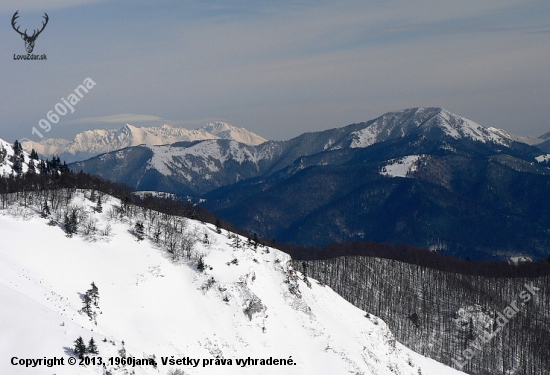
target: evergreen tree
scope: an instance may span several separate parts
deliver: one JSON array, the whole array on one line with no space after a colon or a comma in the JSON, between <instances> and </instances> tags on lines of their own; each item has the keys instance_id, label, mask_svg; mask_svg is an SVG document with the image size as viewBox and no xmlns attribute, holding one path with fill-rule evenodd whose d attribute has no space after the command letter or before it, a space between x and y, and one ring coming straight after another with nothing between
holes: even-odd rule
<instances>
[{"instance_id":1,"label":"evergreen tree","mask_svg":"<svg viewBox=\"0 0 550 375\"><path fill-rule=\"evenodd\" d=\"M83 306L81 310L84 313L92 320L94 316L94 312L92 306L92 299L89 293L89 291L87 291L82 298Z\"/></svg>"},{"instance_id":2,"label":"evergreen tree","mask_svg":"<svg viewBox=\"0 0 550 375\"><path fill-rule=\"evenodd\" d=\"M206 266L203 260L203 259L202 255L198 260L197 265L197 269L199 272L203 272L205 270Z\"/></svg>"},{"instance_id":3,"label":"evergreen tree","mask_svg":"<svg viewBox=\"0 0 550 375\"><path fill-rule=\"evenodd\" d=\"M44 218L48 217L51 213L46 199L43 204L41 213L41 217Z\"/></svg>"},{"instance_id":4,"label":"evergreen tree","mask_svg":"<svg viewBox=\"0 0 550 375\"><path fill-rule=\"evenodd\" d=\"M7 150L3 147L4 146L0 144L0 163L2 163L4 161L7 154Z\"/></svg>"},{"instance_id":5,"label":"evergreen tree","mask_svg":"<svg viewBox=\"0 0 550 375\"><path fill-rule=\"evenodd\" d=\"M98 289L94 282L92 282L91 285L91 289L90 289L85 293L89 294L91 299L93 303L96 307L98 306L99 296Z\"/></svg>"},{"instance_id":6,"label":"evergreen tree","mask_svg":"<svg viewBox=\"0 0 550 375\"><path fill-rule=\"evenodd\" d=\"M34 161L31 159L28 164L27 174L36 174L36 171Z\"/></svg>"},{"instance_id":7,"label":"evergreen tree","mask_svg":"<svg viewBox=\"0 0 550 375\"><path fill-rule=\"evenodd\" d=\"M138 220L134 226L134 228L135 234L138 240L139 241L143 240L145 236L144 233L144 226L142 222Z\"/></svg>"},{"instance_id":8,"label":"evergreen tree","mask_svg":"<svg viewBox=\"0 0 550 375\"><path fill-rule=\"evenodd\" d=\"M75 354L77 354L80 359L82 359L87 349L85 344L81 336L80 336L75 340L74 345L74 349Z\"/></svg>"},{"instance_id":9,"label":"evergreen tree","mask_svg":"<svg viewBox=\"0 0 550 375\"><path fill-rule=\"evenodd\" d=\"M102 207L101 196L98 196L95 211L99 213L102 213Z\"/></svg>"},{"instance_id":10,"label":"evergreen tree","mask_svg":"<svg viewBox=\"0 0 550 375\"><path fill-rule=\"evenodd\" d=\"M65 230L67 237L71 237L75 234L77 233L78 225L77 215L75 209L73 209L70 214L66 213L65 215L64 222Z\"/></svg>"},{"instance_id":11,"label":"evergreen tree","mask_svg":"<svg viewBox=\"0 0 550 375\"><path fill-rule=\"evenodd\" d=\"M219 234L221 234L222 233L221 228L221 224L219 219L216 219L216 223L215 224L216 228L216 232Z\"/></svg>"},{"instance_id":12,"label":"evergreen tree","mask_svg":"<svg viewBox=\"0 0 550 375\"><path fill-rule=\"evenodd\" d=\"M99 354L97 346L93 338L94 337L92 337L89 342L87 348L87 352L93 354Z\"/></svg>"},{"instance_id":13,"label":"evergreen tree","mask_svg":"<svg viewBox=\"0 0 550 375\"><path fill-rule=\"evenodd\" d=\"M15 157L16 156L18 156L23 153L22 152L23 150L21 144L17 141L19 140L15 140L15 141L12 147L14 152Z\"/></svg>"},{"instance_id":14,"label":"evergreen tree","mask_svg":"<svg viewBox=\"0 0 550 375\"><path fill-rule=\"evenodd\" d=\"M34 160L39 160L39 158L37 152L33 149L32 149L30 154L30 158Z\"/></svg>"}]
</instances>

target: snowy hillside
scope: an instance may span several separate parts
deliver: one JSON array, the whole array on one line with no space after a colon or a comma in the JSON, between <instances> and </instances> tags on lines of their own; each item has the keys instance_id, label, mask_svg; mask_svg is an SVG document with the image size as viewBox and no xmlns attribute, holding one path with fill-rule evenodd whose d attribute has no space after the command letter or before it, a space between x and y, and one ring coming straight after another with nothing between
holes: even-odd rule
<instances>
[{"instance_id":1,"label":"snowy hillside","mask_svg":"<svg viewBox=\"0 0 550 375\"><path fill-rule=\"evenodd\" d=\"M20 172L27 173L29 168L30 157L28 153L21 149L18 154L19 158L15 159L14 158L15 151L14 153L13 145L1 139L0 140L0 176L6 176L11 174L12 172L16 174ZM33 160L31 166L35 164Z\"/></svg>"},{"instance_id":2,"label":"snowy hillside","mask_svg":"<svg viewBox=\"0 0 550 375\"><path fill-rule=\"evenodd\" d=\"M119 129L105 129L88 130L76 135L72 141L61 139L45 139L39 142L24 142L23 146L29 150L33 148L41 155L48 157L58 155L64 160L68 162L87 159L99 154L113 151L132 146L143 145L162 145L185 141L194 141L212 139L226 139L235 140L244 144L257 145L267 140L243 128L238 128L226 123L219 122L217 123L210 123L198 129L175 128L168 125L160 127L137 127L127 124Z\"/></svg>"},{"instance_id":3,"label":"snowy hillside","mask_svg":"<svg viewBox=\"0 0 550 375\"><path fill-rule=\"evenodd\" d=\"M212 225L122 206L118 200L102 195L102 213L96 212L97 202L92 202L89 191L72 196L70 209L78 218L79 234L69 238L55 220L62 221L63 209L53 210L49 218L41 218L35 210L12 202L9 208L0 211L0 297L3 307L0 311L1 374L113 374L166 374L169 369L180 369L185 374L423 374L455 374L459 372L412 352L397 342L381 320L352 306L328 288L292 270L289 256L274 249L246 244L245 238L218 233ZM68 360L73 353L74 342L80 335L86 344L93 336L100 354L89 358L96 363L87 366L69 365ZM24 359L49 359L55 357L64 359L64 366L24 368ZM111 364L109 357L118 357L123 354L138 364L155 356L158 368L146 365L122 366ZM92 282L96 285L99 296L97 305L89 303L89 315L81 311ZM177 248L167 251L166 247L176 237L194 240L181 255ZM163 359L198 359L198 366L162 364ZM286 365L261 365L259 361L271 358L286 361ZM145 240L138 241L138 222L143 223ZM256 364L239 362L248 359L259 359ZM107 365L105 369L99 365L100 358ZM158 226L162 217L165 226Z\"/></svg>"}]
</instances>

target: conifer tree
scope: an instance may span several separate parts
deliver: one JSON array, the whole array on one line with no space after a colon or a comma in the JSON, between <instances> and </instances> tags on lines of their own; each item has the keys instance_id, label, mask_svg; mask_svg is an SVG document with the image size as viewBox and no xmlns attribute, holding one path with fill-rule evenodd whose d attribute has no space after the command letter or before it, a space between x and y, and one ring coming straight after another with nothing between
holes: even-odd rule
<instances>
[{"instance_id":1,"label":"conifer tree","mask_svg":"<svg viewBox=\"0 0 550 375\"><path fill-rule=\"evenodd\" d=\"M92 307L92 299L89 293L89 291L87 291L82 298L83 304L81 311L87 315L90 319L93 319L94 313Z\"/></svg>"},{"instance_id":2,"label":"conifer tree","mask_svg":"<svg viewBox=\"0 0 550 375\"><path fill-rule=\"evenodd\" d=\"M102 207L101 196L98 196L95 211L99 213L102 213Z\"/></svg>"},{"instance_id":3,"label":"conifer tree","mask_svg":"<svg viewBox=\"0 0 550 375\"><path fill-rule=\"evenodd\" d=\"M206 266L203 260L203 259L202 255L198 260L197 265L197 269L199 272L203 272L205 270Z\"/></svg>"},{"instance_id":4,"label":"conifer tree","mask_svg":"<svg viewBox=\"0 0 550 375\"><path fill-rule=\"evenodd\" d=\"M87 348L87 352L93 354L99 354L97 346L93 338L94 337L92 337L89 342Z\"/></svg>"},{"instance_id":5,"label":"conifer tree","mask_svg":"<svg viewBox=\"0 0 550 375\"><path fill-rule=\"evenodd\" d=\"M43 204L41 213L41 217L44 218L48 217L51 213L46 199Z\"/></svg>"},{"instance_id":6,"label":"conifer tree","mask_svg":"<svg viewBox=\"0 0 550 375\"><path fill-rule=\"evenodd\" d=\"M90 296L91 300L96 307L98 306L99 294L98 289L94 282L92 282L91 285L91 290L90 288L87 292Z\"/></svg>"},{"instance_id":7,"label":"conifer tree","mask_svg":"<svg viewBox=\"0 0 550 375\"><path fill-rule=\"evenodd\" d=\"M145 236L144 233L144 226L142 222L138 220L134 226L134 228L135 234L138 240L139 241L143 240Z\"/></svg>"},{"instance_id":8,"label":"conifer tree","mask_svg":"<svg viewBox=\"0 0 550 375\"><path fill-rule=\"evenodd\" d=\"M75 355L76 353L81 360L86 352L86 346L81 336L80 336L75 340L74 345L74 349Z\"/></svg>"}]
</instances>

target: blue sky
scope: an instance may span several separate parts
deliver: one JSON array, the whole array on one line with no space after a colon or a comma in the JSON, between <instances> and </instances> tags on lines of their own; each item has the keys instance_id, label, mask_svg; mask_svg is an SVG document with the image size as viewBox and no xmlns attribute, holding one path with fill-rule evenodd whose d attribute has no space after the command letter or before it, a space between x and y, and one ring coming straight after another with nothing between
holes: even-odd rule
<instances>
[{"instance_id":1,"label":"blue sky","mask_svg":"<svg viewBox=\"0 0 550 375\"><path fill-rule=\"evenodd\" d=\"M550 2L509 0L460 2L447 0L405 1L139 1L52 0L48 2L7 0L0 5L1 85L0 137L9 141L24 138L39 140L31 132L51 109L89 76L97 84L75 107L75 111L62 117L44 136L70 138L83 129L120 127L127 121L137 126L168 124L193 128L213 120L221 120L244 127L270 139L288 139L307 131L317 131L372 119L392 110L421 106L439 106L487 126L499 127L516 134L537 136L550 130ZM28 30L40 27L44 11L51 17L49 23L37 40L33 54L47 54L47 61L14 61L13 54L25 54L24 42L11 27L11 18L17 9L21 13L17 23Z\"/></svg>"}]
</instances>

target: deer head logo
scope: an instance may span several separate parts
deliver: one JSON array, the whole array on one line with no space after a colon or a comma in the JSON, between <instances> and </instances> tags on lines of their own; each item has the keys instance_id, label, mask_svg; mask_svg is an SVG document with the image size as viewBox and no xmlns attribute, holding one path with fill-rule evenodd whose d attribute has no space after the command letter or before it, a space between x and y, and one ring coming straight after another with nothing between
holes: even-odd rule
<instances>
[{"instance_id":1,"label":"deer head logo","mask_svg":"<svg viewBox=\"0 0 550 375\"><path fill-rule=\"evenodd\" d=\"M27 35L27 29L23 32L19 32L19 27L16 27L16 21L19 16L17 10L12 18L12 22L11 23L14 30L20 34L22 38L25 42L25 47L28 53L32 53L34 48L35 42L37 38L44 29L48 22L49 18L47 14L44 15L45 23L44 21L41 30L35 30L31 36Z\"/></svg>"}]
</instances>

